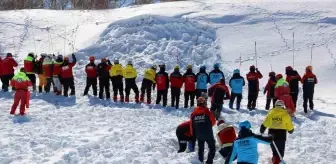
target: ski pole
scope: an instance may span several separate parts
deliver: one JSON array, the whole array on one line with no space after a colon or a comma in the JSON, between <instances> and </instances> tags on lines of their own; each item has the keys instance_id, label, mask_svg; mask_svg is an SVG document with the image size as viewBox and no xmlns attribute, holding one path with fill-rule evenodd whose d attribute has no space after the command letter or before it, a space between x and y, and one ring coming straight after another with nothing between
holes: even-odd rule
<instances>
[{"instance_id":1,"label":"ski pole","mask_svg":"<svg viewBox=\"0 0 336 164\"><path fill-rule=\"evenodd\" d=\"M281 164L286 164L281 155L279 151L277 146L276 145L274 141L272 141L272 143L277 152L278 155L281 161Z\"/></svg>"}]
</instances>

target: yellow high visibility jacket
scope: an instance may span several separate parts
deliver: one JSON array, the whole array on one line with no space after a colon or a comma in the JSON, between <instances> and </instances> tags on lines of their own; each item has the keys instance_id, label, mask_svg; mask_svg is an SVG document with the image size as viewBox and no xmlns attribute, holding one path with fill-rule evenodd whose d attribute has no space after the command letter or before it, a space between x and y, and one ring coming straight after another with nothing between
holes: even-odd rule
<instances>
[{"instance_id":1,"label":"yellow high visibility jacket","mask_svg":"<svg viewBox=\"0 0 336 164\"><path fill-rule=\"evenodd\" d=\"M127 65L123 70L123 77L126 79L132 79L137 77L137 73L135 68L131 65Z\"/></svg>"},{"instance_id":2,"label":"yellow high visibility jacket","mask_svg":"<svg viewBox=\"0 0 336 164\"><path fill-rule=\"evenodd\" d=\"M154 83L156 83L155 80L156 74L155 70L151 69L147 69L144 74L144 79L150 80Z\"/></svg>"},{"instance_id":3,"label":"yellow high visibility jacket","mask_svg":"<svg viewBox=\"0 0 336 164\"><path fill-rule=\"evenodd\" d=\"M122 65L118 64L116 64L112 66L110 70L110 72L109 72L111 77L118 76L123 76L123 69Z\"/></svg>"},{"instance_id":4,"label":"yellow high visibility jacket","mask_svg":"<svg viewBox=\"0 0 336 164\"><path fill-rule=\"evenodd\" d=\"M266 128L273 129L280 129L290 131L294 129L294 127L290 116L287 111L287 110L284 109L279 107L276 107L271 110L270 111L267 115L265 121L264 120L263 124Z\"/></svg>"}]
</instances>

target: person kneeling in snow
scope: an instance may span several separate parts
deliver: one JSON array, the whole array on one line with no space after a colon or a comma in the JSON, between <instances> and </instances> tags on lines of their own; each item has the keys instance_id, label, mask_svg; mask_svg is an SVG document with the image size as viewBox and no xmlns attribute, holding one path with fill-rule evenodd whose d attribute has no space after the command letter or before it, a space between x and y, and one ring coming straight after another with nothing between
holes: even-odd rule
<instances>
[{"instance_id":1,"label":"person kneeling in snow","mask_svg":"<svg viewBox=\"0 0 336 164\"><path fill-rule=\"evenodd\" d=\"M263 134L267 128L269 129L268 133L274 137L274 142L280 153L283 158L284 156L286 139L287 137L287 132L291 134L294 130L294 126L293 126L291 118L287 112L284 106L285 106L284 102L282 100L278 100L275 105L275 108L274 108L270 111L266 117L265 121L263 123L260 128L260 133ZM273 164L279 164L281 161L276 149L273 144L271 146L273 154L272 160Z\"/></svg>"},{"instance_id":2,"label":"person kneeling in snow","mask_svg":"<svg viewBox=\"0 0 336 164\"><path fill-rule=\"evenodd\" d=\"M27 107L28 109L29 100L27 100L27 96L29 96L30 92L29 94L28 87L31 86L32 86L32 84L30 80L27 76L25 72L24 68L21 68L19 73L16 74L11 81L11 86L15 88L15 91L14 102L11 109L10 114L13 115L14 115L17 107L20 102L21 102L20 107L20 115L22 115L22 117L25 113L25 107Z\"/></svg>"},{"instance_id":3,"label":"person kneeling in snow","mask_svg":"<svg viewBox=\"0 0 336 164\"><path fill-rule=\"evenodd\" d=\"M228 157L232 156L231 155L233 142L236 140L237 136L236 137L235 127L229 124L224 121L224 118L220 117L217 123L217 130L218 128L217 136L217 140L219 144L221 149L220 148L219 153L224 157L222 158L227 159L225 163L226 164L229 162Z\"/></svg>"},{"instance_id":4,"label":"person kneeling in snow","mask_svg":"<svg viewBox=\"0 0 336 164\"><path fill-rule=\"evenodd\" d=\"M188 152L194 152L195 143L195 139L192 135L190 127L190 120L188 120L179 125L176 130L176 135L178 139L179 144L179 148L178 153L184 152L185 151L187 147L187 142L188 144Z\"/></svg>"},{"instance_id":5,"label":"person kneeling in snow","mask_svg":"<svg viewBox=\"0 0 336 164\"><path fill-rule=\"evenodd\" d=\"M232 163L236 156L237 156L237 164L258 164L258 143L269 144L271 144L273 140L273 136L268 136L266 137L261 135L257 135L253 133L251 129L251 125L249 121L244 121L239 124L240 131L237 140L234 142L233 147L232 153L229 159L229 164L233 164Z\"/></svg>"}]
</instances>

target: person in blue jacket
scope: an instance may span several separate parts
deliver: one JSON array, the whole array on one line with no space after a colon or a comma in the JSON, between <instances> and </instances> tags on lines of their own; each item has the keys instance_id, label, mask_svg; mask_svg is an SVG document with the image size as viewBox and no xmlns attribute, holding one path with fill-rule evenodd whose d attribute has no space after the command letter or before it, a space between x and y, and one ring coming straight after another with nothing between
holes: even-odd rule
<instances>
[{"instance_id":1,"label":"person in blue jacket","mask_svg":"<svg viewBox=\"0 0 336 164\"><path fill-rule=\"evenodd\" d=\"M229 86L231 87L231 96L229 104L229 108L232 109L233 109L233 104L235 100L236 96L237 97L236 108L238 110L240 109L240 105L242 98L243 85L244 86L245 86L245 82L244 78L240 75L240 71L239 69L235 69L233 72L233 75L229 82Z\"/></svg>"},{"instance_id":2,"label":"person in blue jacket","mask_svg":"<svg viewBox=\"0 0 336 164\"><path fill-rule=\"evenodd\" d=\"M215 64L214 65L214 70L212 70L209 74L209 81L211 85L213 85L218 82L221 80L219 79L225 78L224 73L219 69L220 65L217 63Z\"/></svg>"},{"instance_id":3,"label":"person in blue jacket","mask_svg":"<svg viewBox=\"0 0 336 164\"><path fill-rule=\"evenodd\" d=\"M260 143L267 144L271 144L273 140L273 136L267 136L257 135L253 133L251 129L251 125L249 121L244 121L239 124L240 131L238 137L234 143L232 152L231 156L226 160L229 160L228 164L232 164L232 163L236 156L237 156L237 164L258 164L258 156L259 158L258 152L258 148L257 144Z\"/></svg>"},{"instance_id":4,"label":"person in blue jacket","mask_svg":"<svg viewBox=\"0 0 336 164\"><path fill-rule=\"evenodd\" d=\"M199 97L201 97L202 93L207 93L207 85L209 82L209 76L207 72L206 74L206 68L205 66L201 66L199 71L196 75L196 83L197 81L196 88L196 100Z\"/></svg>"}]
</instances>

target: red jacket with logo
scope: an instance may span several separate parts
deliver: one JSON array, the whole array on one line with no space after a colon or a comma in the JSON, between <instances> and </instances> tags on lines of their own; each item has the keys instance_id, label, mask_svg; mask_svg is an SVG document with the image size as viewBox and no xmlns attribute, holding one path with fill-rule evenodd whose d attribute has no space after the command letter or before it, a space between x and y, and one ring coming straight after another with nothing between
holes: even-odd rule
<instances>
[{"instance_id":1,"label":"red jacket with logo","mask_svg":"<svg viewBox=\"0 0 336 164\"><path fill-rule=\"evenodd\" d=\"M212 99L212 101L210 102L217 104L224 104L224 100L230 99L231 97L228 87L224 84L226 83L219 82L215 84L208 89L208 94Z\"/></svg>"},{"instance_id":2,"label":"red jacket with logo","mask_svg":"<svg viewBox=\"0 0 336 164\"><path fill-rule=\"evenodd\" d=\"M157 90L159 91L168 90L169 86L169 80L168 73L163 71L161 71L156 74L155 82L156 80Z\"/></svg>"},{"instance_id":3,"label":"red jacket with logo","mask_svg":"<svg viewBox=\"0 0 336 164\"><path fill-rule=\"evenodd\" d=\"M73 78L73 72L72 68L74 67L76 63L70 63L67 65L63 65L61 66L61 70L60 74L61 78Z\"/></svg>"},{"instance_id":4,"label":"red jacket with logo","mask_svg":"<svg viewBox=\"0 0 336 164\"><path fill-rule=\"evenodd\" d=\"M85 72L87 73L87 77L90 78L97 78L97 67L94 63L91 63L87 64L85 68Z\"/></svg>"},{"instance_id":5,"label":"red jacket with logo","mask_svg":"<svg viewBox=\"0 0 336 164\"><path fill-rule=\"evenodd\" d=\"M248 89L249 93L258 93L259 91L259 79L260 79L264 76L258 71L256 72L249 72L246 76L247 81L248 79Z\"/></svg>"},{"instance_id":6,"label":"red jacket with logo","mask_svg":"<svg viewBox=\"0 0 336 164\"><path fill-rule=\"evenodd\" d=\"M196 90L196 83L195 85L196 80L196 76L192 71L188 71L187 69L187 72L183 75L183 79L186 93L187 92L191 92Z\"/></svg>"},{"instance_id":7,"label":"red jacket with logo","mask_svg":"<svg viewBox=\"0 0 336 164\"><path fill-rule=\"evenodd\" d=\"M14 67L17 67L18 65L16 61L11 57L6 57L2 62L2 74L5 75L10 75L14 74Z\"/></svg>"},{"instance_id":8,"label":"red jacket with logo","mask_svg":"<svg viewBox=\"0 0 336 164\"><path fill-rule=\"evenodd\" d=\"M28 90L28 87L31 86L32 86L32 84L30 80L28 80L18 81L13 79L10 81L10 85L13 87L17 90Z\"/></svg>"},{"instance_id":9,"label":"red jacket with logo","mask_svg":"<svg viewBox=\"0 0 336 164\"><path fill-rule=\"evenodd\" d=\"M170 78L171 87L178 88L182 88L183 84L183 78L181 73L177 71L178 72L175 72L171 73Z\"/></svg>"}]
</instances>

